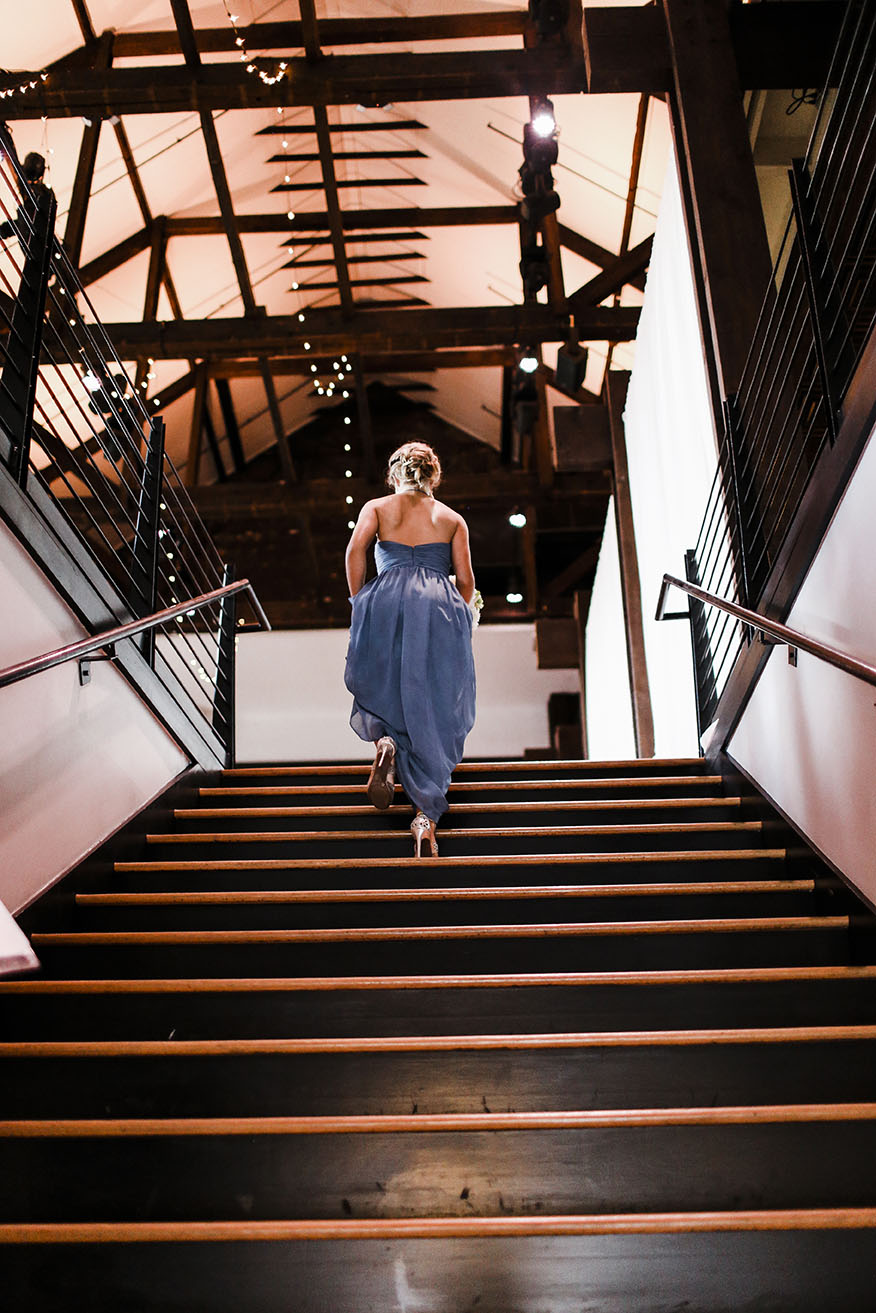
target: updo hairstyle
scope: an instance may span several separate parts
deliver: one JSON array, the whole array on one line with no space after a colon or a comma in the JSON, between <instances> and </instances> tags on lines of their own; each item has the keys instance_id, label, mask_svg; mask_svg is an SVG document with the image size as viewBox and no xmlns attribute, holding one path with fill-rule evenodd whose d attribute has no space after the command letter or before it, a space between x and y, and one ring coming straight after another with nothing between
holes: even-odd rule
<instances>
[{"instance_id":1,"label":"updo hairstyle","mask_svg":"<svg viewBox=\"0 0 876 1313\"><path fill-rule=\"evenodd\" d=\"M397 449L390 458L387 475L387 483L394 488L408 486L424 493L429 493L440 484L442 471L439 459L433 449L425 443L409 442Z\"/></svg>"}]
</instances>

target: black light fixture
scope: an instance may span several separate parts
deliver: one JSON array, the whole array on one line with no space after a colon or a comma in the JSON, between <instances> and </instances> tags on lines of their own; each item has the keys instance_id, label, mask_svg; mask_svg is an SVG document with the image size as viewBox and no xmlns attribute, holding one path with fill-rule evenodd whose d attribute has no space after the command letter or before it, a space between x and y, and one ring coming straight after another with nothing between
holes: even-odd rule
<instances>
[{"instance_id":1,"label":"black light fixture","mask_svg":"<svg viewBox=\"0 0 876 1313\"><path fill-rule=\"evenodd\" d=\"M535 172L525 162L519 171L520 185L523 195L520 204L520 216L524 222L537 224L546 216L557 211L560 206L560 199L553 187L553 180L549 170L544 173Z\"/></svg>"},{"instance_id":2,"label":"black light fixture","mask_svg":"<svg viewBox=\"0 0 876 1313\"><path fill-rule=\"evenodd\" d=\"M553 103L549 98L545 97L536 105L533 111L530 126L536 137L543 138L549 138L556 135L557 129Z\"/></svg>"},{"instance_id":3,"label":"black light fixture","mask_svg":"<svg viewBox=\"0 0 876 1313\"><path fill-rule=\"evenodd\" d=\"M531 375L518 369L511 394L511 415L513 428L521 438L532 432L538 417L538 395L534 379Z\"/></svg>"},{"instance_id":4,"label":"black light fixture","mask_svg":"<svg viewBox=\"0 0 876 1313\"><path fill-rule=\"evenodd\" d=\"M529 0L528 9L530 21L534 24L539 41L544 41L559 34L567 23L569 14L569 5L568 0Z\"/></svg>"},{"instance_id":5,"label":"black light fixture","mask_svg":"<svg viewBox=\"0 0 876 1313\"><path fill-rule=\"evenodd\" d=\"M583 385L586 374L588 358L588 349L580 345L573 336L558 350L555 374L555 381L557 388L569 395L574 395Z\"/></svg>"},{"instance_id":6,"label":"black light fixture","mask_svg":"<svg viewBox=\"0 0 876 1313\"><path fill-rule=\"evenodd\" d=\"M548 284L550 273L549 262L545 249L534 242L524 248L519 265L525 295L535 295Z\"/></svg>"},{"instance_id":7,"label":"black light fixture","mask_svg":"<svg viewBox=\"0 0 876 1313\"><path fill-rule=\"evenodd\" d=\"M547 172L558 160L558 146L556 126L551 103L548 99L535 113L531 121L524 125L524 135L523 146L525 162L536 172ZM548 177L547 182L553 182Z\"/></svg>"}]
</instances>

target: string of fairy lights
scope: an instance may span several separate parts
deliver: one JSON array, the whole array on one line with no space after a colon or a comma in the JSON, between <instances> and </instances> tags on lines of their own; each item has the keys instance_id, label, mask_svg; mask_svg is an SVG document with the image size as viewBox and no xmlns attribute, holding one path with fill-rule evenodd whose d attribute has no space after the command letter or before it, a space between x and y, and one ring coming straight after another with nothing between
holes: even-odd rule
<instances>
[{"instance_id":1,"label":"string of fairy lights","mask_svg":"<svg viewBox=\"0 0 876 1313\"><path fill-rule=\"evenodd\" d=\"M287 75L288 62L284 60L269 61L275 72L269 73L266 67L262 67L264 57L255 57L249 51L243 30L238 26L239 15L232 13L226 0L223 0L223 6L234 35L234 42L239 52L239 57L247 73L258 77L265 86L274 86Z\"/></svg>"}]
</instances>

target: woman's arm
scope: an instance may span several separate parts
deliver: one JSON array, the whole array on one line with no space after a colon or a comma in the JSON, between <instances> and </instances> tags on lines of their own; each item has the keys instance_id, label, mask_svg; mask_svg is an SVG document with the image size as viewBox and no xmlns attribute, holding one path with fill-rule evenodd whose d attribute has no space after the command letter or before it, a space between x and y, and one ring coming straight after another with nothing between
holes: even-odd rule
<instances>
[{"instance_id":1,"label":"woman's arm","mask_svg":"<svg viewBox=\"0 0 876 1313\"><path fill-rule=\"evenodd\" d=\"M470 604L475 590L475 582L470 553L468 526L464 520L459 516L457 527L451 540L453 568L456 576L456 587L466 603Z\"/></svg>"},{"instance_id":2,"label":"woman's arm","mask_svg":"<svg viewBox=\"0 0 876 1313\"><path fill-rule=\"evenodd\" d=\"M378 519L375 501L369 501L363 505L346 550L345 563L349 594L354 597L362 587L365 581L367 550L378 531Z\"/></svg>"}]
</instances>

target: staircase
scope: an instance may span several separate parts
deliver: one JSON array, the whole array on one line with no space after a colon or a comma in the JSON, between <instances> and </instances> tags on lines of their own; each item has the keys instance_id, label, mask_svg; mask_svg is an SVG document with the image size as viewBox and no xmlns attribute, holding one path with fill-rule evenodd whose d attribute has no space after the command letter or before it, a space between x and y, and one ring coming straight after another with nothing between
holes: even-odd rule
<instances>
[{"instance_id":1,"label":"staircase","mask_svg":"<svg viewBox=\"0 0 876 1313\"><path fill-rule=\"evenodd\" d=\"M45 968L41 978L0 984L0 1219L5 1307L97 1313L592 1313L873 1312L876 1217L876 982L868 915L757 799L729 789L699 761L463 763L454 777L437 860L412 861L407 806L379 814L363 803L364 767L242 768L191 782L147 815L151 831L111 861L91 861L34 910L27 923Z\"/></svg>"}]
</instances>

